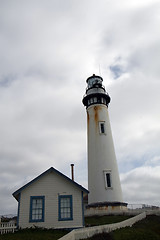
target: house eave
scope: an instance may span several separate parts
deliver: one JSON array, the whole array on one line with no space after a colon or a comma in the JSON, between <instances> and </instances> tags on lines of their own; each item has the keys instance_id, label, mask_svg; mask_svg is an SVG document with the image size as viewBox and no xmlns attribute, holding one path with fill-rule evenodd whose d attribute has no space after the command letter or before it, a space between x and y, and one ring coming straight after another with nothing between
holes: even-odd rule
<instances>
[{"instance_id":1,"label":"house eave","mask_svg":"<svg viewBox=\"0 0 160 240\"><path fill-rule=\"evenodd\" d=\"M60 172L56 169L52 167L50 168L35 178L23 186L17 190L12 194L14 198L18 201L19 201L19 195L21 192L22 191L33 183L39 179L43 176L47 174L47 173L54 172L66 179L68 181L72 183L77 187L83 191L84 192L89 193L89 191L74 181L62 173Z\"/></svg>"}]
</instances>

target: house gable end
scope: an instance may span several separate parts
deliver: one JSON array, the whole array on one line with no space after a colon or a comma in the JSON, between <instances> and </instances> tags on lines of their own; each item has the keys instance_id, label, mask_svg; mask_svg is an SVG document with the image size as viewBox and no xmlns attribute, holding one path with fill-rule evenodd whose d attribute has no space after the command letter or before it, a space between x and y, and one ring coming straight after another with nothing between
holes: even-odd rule
<instances>
[{"instance_id":1,"label":"house gable end","mask_svg":"<svg viewBox=\"0 0 160 240\"><path fill-rule=\"evenodd\" d=\"M74 185L74 186L78 188L82 191L88 193L88 190L84 188L80 185L72 180L68 177L63 174L54 168L52 167L50 168L35 178L20 188L12 194L14 196L17 201L19 201L19 196L22 191L27 188L32 184L39 180L44 176L49 173L55 172L56 173L63 178Z\"/></svg>"}]
</instances>

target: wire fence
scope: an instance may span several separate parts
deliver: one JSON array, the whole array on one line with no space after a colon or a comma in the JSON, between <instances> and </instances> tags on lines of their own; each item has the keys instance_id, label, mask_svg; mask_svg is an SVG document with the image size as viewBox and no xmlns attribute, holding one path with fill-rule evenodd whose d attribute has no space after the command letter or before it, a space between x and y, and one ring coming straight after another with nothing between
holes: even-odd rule
<instances>
[{"instance_id":1,"label":"wire fence","mask_svg":"<svg viewBox=\"0 0 160 240\"><path fill-rule=\"evenodd\" d=\"M146 204L136 204L132 203L134 204L128 204L127 206L128 210L145 210L143 211L148 210L159 210L160 208L159 206L150 205Z\"/></svg>"}]
</instances>

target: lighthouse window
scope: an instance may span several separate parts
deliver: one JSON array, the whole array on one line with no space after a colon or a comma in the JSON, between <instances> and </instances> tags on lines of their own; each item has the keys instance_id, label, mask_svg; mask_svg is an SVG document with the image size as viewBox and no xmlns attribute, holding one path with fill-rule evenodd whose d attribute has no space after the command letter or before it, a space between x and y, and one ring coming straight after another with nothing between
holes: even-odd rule
<instances>
[{"instance_id":1,"label":"lighthouse window","mask_svg":"<svg viewBox=\"0 0 160 240\"><path fill-rule=\"evenodd\" d=\"M106 179L107 187L111 187L111 182L110 173L106 173Z\"/></svg>"},{"instance_id":2,"label":"lighthouse window","mask_svg":"<svg viewBox=\"0 0 160 240\"><path fill-rule=\"evenodd\" d=\"M98 103L101 103L101 98L96 99L98 100Z\"/></svg>"},{"instance_id":3,"label":"lighthouse window","mask_svg":"<svg viewBox=\"0 0 160 240\"><path fill-rule=\"evenodd\" d=\"M111 176L111 170L107 170L109 171L104 171L105 183L105 187L107 188L111 188L112 187Z\"/></svg>"},{"instance_id":4,"label":"lighthouse window","mask_svg":"<svg viewBox=\"0 0 160 240\"><path fill-rule=\"evenodd\" d=\"M90 99L91 105L93 102L93 98Z\"/></svg>"},{"instance_id":5,"label":"lighthouse window","mask_svg":"<svg viewBox=\"0 0 160 240\"><path fill-rule=\"evenodd\" d=\"M105 122L99 122L99 128L100 134L106 134L105 127Z\"/></svg>"},{"instance_id":6,"label":"lighthouse window","mask_svg":"<svg viewBox=\"0 0 160 240\"><path fill-rule=\"evenodd\" d=\"M97 97L94 97L94 101L96 104L97 100Z\"/></svg>"}]
</instances>

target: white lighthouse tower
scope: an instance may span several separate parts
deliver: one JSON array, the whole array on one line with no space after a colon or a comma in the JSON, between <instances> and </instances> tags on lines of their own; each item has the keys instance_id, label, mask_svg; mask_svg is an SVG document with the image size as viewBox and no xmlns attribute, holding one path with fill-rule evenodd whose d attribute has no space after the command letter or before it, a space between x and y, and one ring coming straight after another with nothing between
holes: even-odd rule
<instances>
[{"instance_id":1,"label":"white lighthouse tower","mask_svg":"<svg viewBox=\"0 0 160 240\"><path fill-rule=\"evenodd\" d=\"M102 84L103 79L99 76L93 75L86 80L87 84L86 94L83 98L83 103L86 107L87 115L87 124L88 146L88 187L89 191L88 200L88 206L94 208L99 209L118 210L126 208L127 204L123 202L122 192L121 187L115 153L112 136L109 118L108 111L108 105L110 102L110 97L106 92L105 88Z\"/></svg>"}]
</instances>

